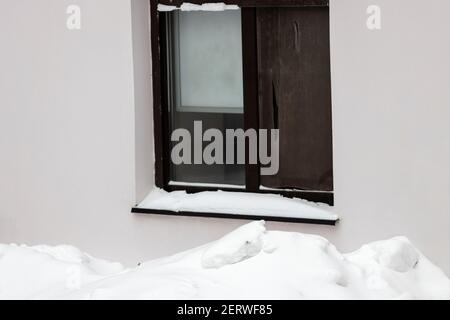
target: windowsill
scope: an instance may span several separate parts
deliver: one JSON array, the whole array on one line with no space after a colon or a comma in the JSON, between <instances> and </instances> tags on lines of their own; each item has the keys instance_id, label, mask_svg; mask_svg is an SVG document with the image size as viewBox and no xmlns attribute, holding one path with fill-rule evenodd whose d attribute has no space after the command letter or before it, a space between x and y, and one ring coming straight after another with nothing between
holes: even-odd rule
<instances>
[{"instance_id":1,"label":"windowsill","mask_svg":"<svg viewBox=\"0 0 450 320\"><path fill-rule=\"evenodd\" d=\"M187 182L173 181L169 181L168 184L169 186L190 187L196 187L211 188L232 189L241 190L245 190L245 185L222 184L216 183L199 183Z\"/></svg>"},{"instance_id":2,"label":"windowsill","mask_svg":"<svg viewBox=\"0 0 450 320\"><path fill-rule=\"evenodd\" d=\"M139 213L205 217L275 221L335 225L339 219L338 215L330 211L331 207L323 204L319 204L296 198L292 199L273 194L262 194L242 192L212 191L206 191L197 193L189 194L184 191L175 191L169 192L159 189L154 189L141 203L132 209L132 212Z\"/></svg>"}]
</instances>

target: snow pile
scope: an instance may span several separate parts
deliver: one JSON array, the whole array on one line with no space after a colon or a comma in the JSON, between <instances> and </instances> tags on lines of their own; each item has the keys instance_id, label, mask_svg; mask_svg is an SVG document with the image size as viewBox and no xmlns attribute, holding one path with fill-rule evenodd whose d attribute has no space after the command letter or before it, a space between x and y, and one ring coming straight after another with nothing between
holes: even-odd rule
<instances>
[{"instance_id":1,"label":"snow pile","mask_svg":"<svg viewBox=\"0 0 450 320\"><path fill-rule=\"evenodd\" d=\"M366 246L369 248L363 247L363 250L373 250L375 260L381 265L389 269L400 272L406 272L416 266L420 257L417 251L405 237L392 238L388 246L385 241L376 242Z\"/></svg>"},{"instance_id":2,"label":"snow pile","mask_svg":"<svg viewBox=\"0 0 450 320\"><path fill-rule=\"evenodd\" d=\"M110 275L119 273L124 268L119 264L93 258L86 254L71 246L63 245L53 247L47 246L38 246L32 247L12 245L0 245L0 299L7 299L50 298L81 288L84 284L98 280Z\"/></svg>"},{"instance_id":3,"label":"snow pile","mask_svg":"<svg viewBox=\"0 0 450 320\"><path fill-rule=\"evenodd\" d=\"M170 257L147 262L136 268L123 271L116 265L97 261L80 253L76 249L62 250L63 254L48 247L41 252L34 248L10 246L2 246L0 250L0 279L1 297L83 299L450 299L450 280L404 237L371 243L350 254L342 254L328 241L320 236L276 231L266 231L263 222L252 222L241 227L215 242ZM63 274L67 266L79 266L85 278L80 288L68 289L62 285L67 281ZM111 276L105 276L104 271L113 272Z\"/></svg>"},{"instance_id":4,"label":"snow pile","mask_svg":"<svg viewBox=\"0 0 450 320\"><path fill-rule=\"evenodd\" d=\"M204 252L202 258L202 266L206 268L218 268L228 264L232 264L257 255L261 250L263 245L262 234L265 230L263 221L256 221L243 226L227 235L209 246Z\"/></svg>"},{"instance_id":5,"label":"snow pile","mask_svg":"<svg viewBox=\"0 0 450 320\"><path fill-rule=\"evenodd\" d=\"M208 191L189 194L184 191L177 191L169 192L159 189L155 189L139 204L139 208L163 210L168 210L177 212L184 211L188 211L211 213L219 213L270 216L283 217L292 217L310 219L318 219L336 221L339 217L330 211L330 207L313 203L305 200L295 198L291 199L275 194L264 194L240 192Z\"/></svg>"}]
</instances>

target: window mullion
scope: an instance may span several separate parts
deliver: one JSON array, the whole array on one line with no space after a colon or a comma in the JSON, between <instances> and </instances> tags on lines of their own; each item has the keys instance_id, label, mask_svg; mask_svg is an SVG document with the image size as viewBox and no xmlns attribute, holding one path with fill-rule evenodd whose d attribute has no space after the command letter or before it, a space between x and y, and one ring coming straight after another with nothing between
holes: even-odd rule
<instances>
[{"instance_id":1,"label":"window mullion","mask_svg":"<svg viewBox=\"0 0 450 320\"><path fill-rule=\"evenodd\" d=\"M243 74L244 96L244 124L245 130L250 129L254 129L258 132L259 127L258 106L258 86L257 82L258 76L257 59L256 20L256 8L242 8L242 38L243 44L242 48L243 52ZM247 140L246 147L246 191L256 192L259 190L260 180L260 174L259 157L257 157L259 163L253 164L249 164L249 146Z\"/></svg>"}]
</instances>

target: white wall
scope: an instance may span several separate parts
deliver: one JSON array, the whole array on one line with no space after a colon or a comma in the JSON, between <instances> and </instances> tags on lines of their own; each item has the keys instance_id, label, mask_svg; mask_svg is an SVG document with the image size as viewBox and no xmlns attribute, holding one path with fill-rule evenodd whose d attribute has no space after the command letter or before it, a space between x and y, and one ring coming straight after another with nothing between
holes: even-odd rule
<instances>
[{"instance_id":1,"label":"white wall","mask_svg":"<svg viewBox=\"0 0 450 320\"><path fill-rule=\"evenodd\" d=\"M142 0L131 1L132 31L134 78L134 101L135 121L134 125L135 131L135 164L136 194L136 204L144 199L154 184L154 168L153 164L154 160L153 121L153 111L152 107L151 62L150 25L150 18L149 1Z\"/></svg>"},{"instance_id":2,"label":"white wall","mask_svg":"<svg viewBox=\"0 0 450 320\"><path fill-rule=\"evenodd\" d=\"M136 199L141 199L152 182L151 171L151 100L147 0L97 0L3 0L0 7L0 243L71 243L95 255L126 262L131 265L143 260L173 253L214 239L244 222L235 220L210 219L135 215L129 212ZM433 260L450 274L450 145L447 140L450 135L450 61L450 30L448 20L450 4L447 0L434 0L426 3L418 0L331 0L331 27L335 186L335 209L343 219L337 227L268 223L269 228L316 233L326 236L342 250L353 250L365 242L401 234L408 236ZM370 32L365 27L365 10L369 4L379 4L382 9L382 30ZM69 32L65 27L66 6L75 3L82 7L82 30Z\"/></svg>"},{"instance_id":3,"label":"white wall","mask_svg":"<svg viewBox=\"0 0 450 320\"><path fill-rule=\"evenodd\" d=\"M406 235L437 263L450 273L450 89L450 23L448 17L450 10L450 2L445 0L434 0L425 2L418 0L333 0L331 4L331 35L335 173L336 209L341 213L342 223L338 231L331 233L331 238L339 245L346 249L355 248L359 243L400 234ZM364 27L364 12L369 4L378 4L382 11L382 30L370 31Z\"/></svg>"}]
</instances>

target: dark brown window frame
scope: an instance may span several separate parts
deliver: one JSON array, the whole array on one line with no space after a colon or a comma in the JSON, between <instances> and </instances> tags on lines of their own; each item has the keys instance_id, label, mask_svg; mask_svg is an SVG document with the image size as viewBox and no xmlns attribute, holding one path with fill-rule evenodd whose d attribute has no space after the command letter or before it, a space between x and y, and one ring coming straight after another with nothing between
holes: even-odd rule
<instances>
[{"instance_id":1,"label":"dark brown window frame","mask_svg":"<svg viewBox=\"0 0 450 320\"><path fill-rule=\"evenodd\" d=\"M189 193L220 190L229 191L249 192L278 194L288 197L296 197L315 202L326 203L330 205L334 205L334 192L298 190L260 190L260 168L258 164L254 165L247 162L245 171L246 185L244 189L213 187L184 186L170 185L170 161L169 136L167 75L161 66L167 65L166 55L161 53L166 52L165 43L160 36L165 34L165 19L160 19L165 13L158 12L157 8L158 4L162 4L174 6L178 6L187 1L177 0L150 0L152 69L153 95L154 134L155 160L155 185L167 191L184 190ZM275 7L292 6L328 6L329 0L208 0L189 0L190 3L196 4L220 2L241 7L242 19L243 60L244 104L244 129L253 128L257 130L259 126L258 109L258 71L257 60L256 13L256 7L271 6ZM174 214L196 216L251 219L263 218L267 220L329 224L334 224L333 221L283 217L263 217L222 214L210 214L187 212L180 213L134 208L133 212L160 214Z\"/></svg>"}]
</instances>

